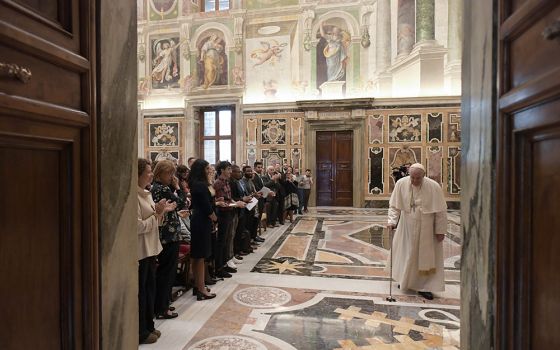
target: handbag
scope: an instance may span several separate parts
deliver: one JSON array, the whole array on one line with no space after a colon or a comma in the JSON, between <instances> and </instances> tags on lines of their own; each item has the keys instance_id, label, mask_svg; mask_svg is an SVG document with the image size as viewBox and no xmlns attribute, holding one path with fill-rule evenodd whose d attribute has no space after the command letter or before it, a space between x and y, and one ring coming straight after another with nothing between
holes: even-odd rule
<instances>
[{"instance_id":1,"label":"handbag","mask_svg":"<svg viewBox=\"0 0 560 350\"><path fill-rule=\"evenodd\" d=\"M296 193L290 193L289 195L285 197L284 202L284 208L287 210L291 210L295 209L299 207L299 201L298 197Z\"/></svg>"},{"instance_id":2,"label":"handbag","mask_svg":"<svg viewBox=\"0 0 560 350\"><path fill-rule=\"evenodd\" d=\"M181 240L188 242L190 242L191 238L190 225L190 219L188 218L179 218L180 224L181 224L180 233Z\"/></svg>"}]
</instances>

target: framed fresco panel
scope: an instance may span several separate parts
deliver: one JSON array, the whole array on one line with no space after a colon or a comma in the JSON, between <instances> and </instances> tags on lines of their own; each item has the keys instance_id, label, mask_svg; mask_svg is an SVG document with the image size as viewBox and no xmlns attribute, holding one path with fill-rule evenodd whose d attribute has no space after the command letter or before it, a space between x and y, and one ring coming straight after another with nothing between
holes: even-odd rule
<instances>
[{"instance_id":1,"label":"framed fresco panel","mask_svg":"<svg viewBox=\"0 0 560 350\"><path fill-rule=\"evenodd\" d=\"M286 119L262 119L261 126L262 144L286 144Z\"/></svg>"},{"instance_id":2,"label":"framed fresco panel","mask_svg":"<svg viewBox=\"0 0 560 350\"><path fill-rule=\"evenodd\" d=\"M151 73L150 71L152 89L161 89L180 88L179 80L180 80L180 43L178 34L158 38L154 38L150 40L151 48Z\"/></svg>"},{"instance_id":3,"label":"framed fresco panel","mask_svg":"<svg viewBox=\"0 0 560 350\"><path fill-rule=\"evenodd\" d=\"M228 58L226 52L226 45L223 32L213 29L203 33L197 44L197 48L198 54L196 62L197 65L198 81L196 86L198 86L205 90L215 86L226 85L228 84Z\"/></svg>"},{"instance_id":4,"label":"framed fresco panel","mask_svg":"<svg viewBox=\"0 0 560 350\"><path fill-rule=\"evenodd\" d=\"M178 17L178 0L149 0L150 6L150 20L153 21L171 19Z\"/></svg>"},{"instance_id":5,"label":"framed fresco panel","mask_svg":"<svg viewBox=\"0 0 560 350\"><path fill-rule=\"evenodd\" d=\"M448 116L448 142L460 142L461 140L461 115L457 113L450 113Z\"/></svg>"},{"instance_id":6,"label":"framed fresco panel","mask_svg":"<svg viewBox=\"0 0 560 350\"><path fill-rule=\"evenodd\" d=\"M172 160L172 161L177 163L181 163L181 154L179 150L173 150L169 151L169 150L164 149L162 150L152 150L148 151L147 157L153 162L156 161L160 161L165 159Z\"/></svg>"},{"instance_id":7,"label":"framed fresco panel","mask_svg":"<svg viewBox=\"0 0 560 350\"><path fill-rule=\"evenodd\" d=\"M402 142L422 142L421 115L419 114L412 115L389 115L389 142L393 143Z\"/></svg>"},{"instance_id":8,"label":"framed fresco panel","mask_svg":"<svg viewBox=\"0 0 560 350\"><path fill-rule=\"evenodd\" d=\"M171 147L180 146L180 122L153 122L148 123L148 127L149 133L148 132L149 146L152 147Z\"/></svg>"}]
</instances>

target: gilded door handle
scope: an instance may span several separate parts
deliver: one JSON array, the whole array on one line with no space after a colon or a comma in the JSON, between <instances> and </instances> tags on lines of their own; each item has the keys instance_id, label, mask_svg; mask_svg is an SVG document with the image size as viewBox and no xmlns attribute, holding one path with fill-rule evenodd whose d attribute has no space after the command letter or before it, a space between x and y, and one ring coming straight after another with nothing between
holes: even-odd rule
<instances>
[{"instance_id":1,"label":"gilded door handle","mask_svg":"<svg viewBox=\"0 0 560 350\"><path fill-rule=\"evenodd\" d=\"M547 40L549 40L560 39L560 18L545 28L543 32L542 33L543 38Z\"/></svg>"},{"instance_id":2,"label":"gilded door handle","mask_svg":"<svg viewBox=\"0 0 560 350\"><path fill-rule=\"evenodd\" d=\"M32 73L30 69L14 64L4 63L0 62L0 76L6 76L9 78L15 78L23 83L27 83L32 77Z\"/></svg>"}]
</instances>

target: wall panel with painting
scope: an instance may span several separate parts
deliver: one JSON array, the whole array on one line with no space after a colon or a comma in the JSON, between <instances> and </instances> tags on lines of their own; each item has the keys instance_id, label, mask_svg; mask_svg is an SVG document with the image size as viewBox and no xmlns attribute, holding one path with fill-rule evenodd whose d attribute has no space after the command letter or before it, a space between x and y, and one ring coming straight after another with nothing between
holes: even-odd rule
<instances>
[{"instance_id":1,"label":"wall panel with painting","mask_svg":"<svg viewBox=\"0 0 560 350\"><path fill-rule=\"evenodd\" d=\"M427 168L427 176L441 184L448 202L458 202L461 188L460 177L461 141L461 116L459 107L436 107L436 108L386 109L367 110L366 127L367 132L365 136L368 147L366 159L366 201L387 201L394 187L394 179L391 174L401 166L418 162L422 163Z\"/></svg>"},{"instance_id":2,"label":"wall panel with painting","mask_svg":"<svg viewBox=\"0 0 560 350\"><path fill-rule=\"evenodd\" d=\"M164 159L169 159L177 162L180 164L185 163L184 154L185 154L184 125L185 120L183 114L165 114L145 114L143 119L144 151L145 157L154 161Z\"/></svg>"},{"instance_id":3,"label":"wall panel with painting","mask_svg":"<svg viewBox=\"0 0 560 350\"><path fill-rule=\"evenodd\" d=\"M252 165L256 160L263 161L265 166L270 165L287 163L299 168L304 168L306 164L303 158L304 150L304 112L272 113L257 113L244 114L244 157L243 162Z\"/></svg>"}]
</instances>

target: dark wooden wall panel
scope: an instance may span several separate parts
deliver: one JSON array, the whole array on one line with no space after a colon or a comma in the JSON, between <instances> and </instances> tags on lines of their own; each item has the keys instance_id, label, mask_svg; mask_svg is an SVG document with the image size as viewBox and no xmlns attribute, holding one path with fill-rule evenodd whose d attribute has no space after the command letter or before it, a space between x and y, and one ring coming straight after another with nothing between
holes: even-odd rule
<instances>
[{"instance_id":1,"label":"dark wooden wall panel","mask_svg":"<svg viewBox=\"0 0 560 350\"><path fill-rule=\"evenodd\" d=\"M501 350L550 349L560 349L560 337L553 325L560 325L560 279L559 268L560 235L556 229L560 223L560 152L560 63L560 4L556 1L526 1L510 14L511 1L501 0L499 4L500 14L499 43L500 61L498 67L499 91L497 189L497 209L499 214L497 224L497 295L496 348Z\"/></svg>"},{"instance_id":2,"label":"dark wooden wall panel","mask_svg":"<svg viewBox=\"0 0 560 350\"><path fill-rule=\"evenodd\" d=\"M60 183L58 167L61 157L58 151L34 149L19 149L0 145L0 182L4 184L3 196L0 197L0 221L2 225L0 232L0 270L3 277L3 286L0 290L0 302L3 315L10 315L0 330L1 347L27 349L36 348L38 339L41 339L41 347L47 349L61 349L60 330L61 321L59 311L61 305L60 274L61 267L59 263L61 222L58 214L60 203L60 194L65 185ZM21 329L34 329L33 336L22 337ZM33 174L40 169L47 170L49 175L38 177ZM20 212L27 212L27 218L23 223Z\"/></svg>"},{"instance_id":3,"label":"dark wooden wall panel","mask_svg":"<svg viewBox=\"0 0 560 350\"><path fill-rule=\"evenodd\" d=\"M532 259L530 267L530 297L530 319L531 349L556 349L560 343L560 332L553 331L545 325L557 325L560 317L560 280L559 276L560 256L558 249L560 245L560 217L559 213L560 203L560 143L560 129L556 129L555 134L537 134L532 149L533 166L531 186L532 190L531 243L531 253ZM556 115L560 118L560 114Z\"/></svg>"},{"instance_id":4,"label":"dark wooden wall panel","mask_svg":"<svg viewBox=\"0 0 560 350\"><path fill-rule=\"evenodd\" d=\"M0 348L8 350L25 349L99 349L99 287L97 217L96 105L95 0L0 0L0 181L5 187L0 205L0 275L3 279L0 295L0 312L6 319L0 328Z\"/></svg>"}]
</instances>

